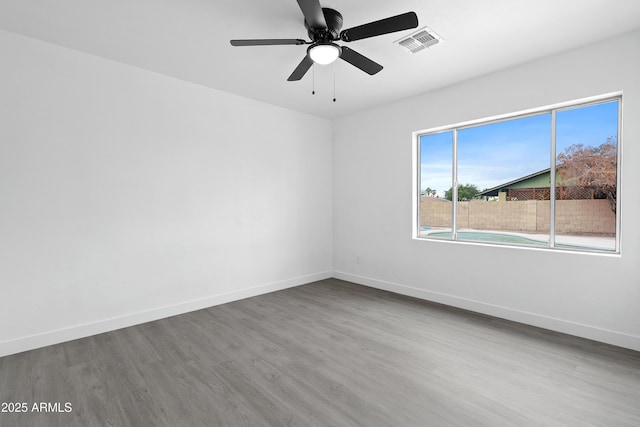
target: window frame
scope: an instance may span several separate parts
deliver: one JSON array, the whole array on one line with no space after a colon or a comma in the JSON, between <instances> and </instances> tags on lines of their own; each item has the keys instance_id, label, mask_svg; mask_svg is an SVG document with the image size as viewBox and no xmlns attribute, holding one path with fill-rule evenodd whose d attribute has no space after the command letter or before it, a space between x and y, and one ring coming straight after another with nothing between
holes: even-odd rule
<instances>
[{"instance_id":1,"label":"window frame","mask_svg":"<svg viewBox=\"0 0 640 427\"><path fill-rule=\"evenodd\" d=\"M498 247L511 247L521 249L592 254L606 256L621 256L621 204L623 157L623 137L622 133L623 123L623 92L615 92L521 111L420 130L412 133L412 170L413 174L412 195L412 239L420 241L475 245ZM549 241L547 246L535 246L483 241L458 240L458 143L457 138L458 131L475 127L535 116L543 114L550 114L551 120L549 153L550 157L550 188L556 188L556 164L557 160L556 143L556 116L558 112L611 102L618 101L617 142L617 151L616 156L617 164L616 177L617 189L616 203L615 250L611 251L585 247L570 248L556 246L555 239L555 216L556 200L555 191L550 191L550 214ZM420 140L422 136L445 132L452 132L452 216L451 239L433 238L426 236L420 236L421 180L421 153Z\"/></svg>"}]
</instances>

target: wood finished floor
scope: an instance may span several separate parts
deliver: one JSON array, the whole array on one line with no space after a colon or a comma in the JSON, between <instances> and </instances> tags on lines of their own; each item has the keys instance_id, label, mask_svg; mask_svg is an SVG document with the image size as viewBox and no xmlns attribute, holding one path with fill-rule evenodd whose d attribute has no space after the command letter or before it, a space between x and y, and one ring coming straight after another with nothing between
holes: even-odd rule
<instances>
[{"instance_id":1,"label":"wood finished floor","mask_svg":"<svg viewBox=\"0 0 640 427\"><path fill-rule=\"evenodd\" d=\"M332 279L15 355L0 358L0 402L68 402L73 406L71 413L0 413L0 426L356 426L640 426L640 353L450 308Z\"/></svg>"}]
</instances>

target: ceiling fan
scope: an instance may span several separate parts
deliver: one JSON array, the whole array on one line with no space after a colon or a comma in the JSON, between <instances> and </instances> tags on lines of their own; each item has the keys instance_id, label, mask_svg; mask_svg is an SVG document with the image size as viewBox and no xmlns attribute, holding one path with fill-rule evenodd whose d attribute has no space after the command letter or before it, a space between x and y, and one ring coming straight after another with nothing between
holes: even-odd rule
<instances>
[{"instance_id":1,"label":"ceiling fan","mask_svg":"<svg viewBox=\"0 0 640 427\"><path fill-rule=\"evenodd\" d=\"M335 41L349 42L418 27L417 15L413 12L409 12L340 31L343 23L342 15L338 11L328 8L322 8L318 0L296 0L304 16L304 25L311 41L306 41L302 39L252 39L230 40L231 45L236 46L298 45L308 44L307 53L300 63L287 80L292 81L300 80L314 63L321 64L329 64L340 58L372 76L384 68L381 65L362 55L349 47L336 45Z\"/></svg>"}]
</instances>

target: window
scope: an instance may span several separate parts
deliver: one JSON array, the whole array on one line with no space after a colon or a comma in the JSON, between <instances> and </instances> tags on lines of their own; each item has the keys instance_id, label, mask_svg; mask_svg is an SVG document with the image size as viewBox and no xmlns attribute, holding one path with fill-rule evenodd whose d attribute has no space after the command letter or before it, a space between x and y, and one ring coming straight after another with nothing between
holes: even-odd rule
<instances>
[{"instance_id":1,"label":"window","mask_svg":"<svg viewBox=\"0 0 640 427\"><path fill-rule=\"evenodd\" d=\"M416 133L418 203L416 215L417 238L448 240L595 252L619 253L619 140L621 97L614 97L583 103L578 103L505 118L454 126Z\"/></svg>"}]
</instances>

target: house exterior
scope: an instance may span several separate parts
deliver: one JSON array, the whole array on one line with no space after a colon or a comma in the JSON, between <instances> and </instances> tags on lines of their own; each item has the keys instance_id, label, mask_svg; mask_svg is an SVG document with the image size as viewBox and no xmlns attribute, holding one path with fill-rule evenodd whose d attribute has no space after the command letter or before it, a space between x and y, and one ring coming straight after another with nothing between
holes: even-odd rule
<instances>
[{"instance_id":1,"label":"house exterior","mask_svg":"<svg viewBox=\"0 0 640 427\"><path fill-rule=\"evenodd\" d=\"M478 195L487 200L498 196L498 200L511 201L534 200L550 200L550 168L548 168L531 174L486 190L485 190ZM579 200L607 198L603 195L599 195L595 188L589 187L571 185L563 185L563 181L556 168L556 200Z\"/></svg>"}]
</instances>

